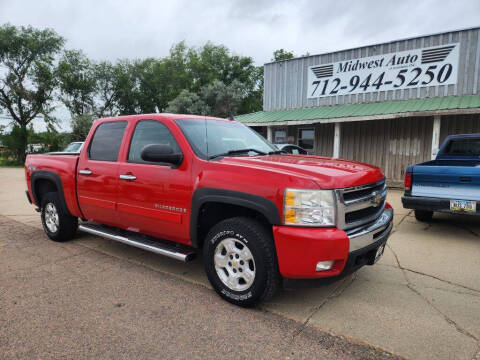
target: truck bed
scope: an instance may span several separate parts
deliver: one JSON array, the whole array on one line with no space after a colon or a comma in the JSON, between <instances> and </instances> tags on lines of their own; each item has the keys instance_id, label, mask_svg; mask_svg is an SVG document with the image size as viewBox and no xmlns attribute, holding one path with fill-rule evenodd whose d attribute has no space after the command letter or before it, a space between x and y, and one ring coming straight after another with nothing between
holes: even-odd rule
<instances>
[{"instance_id":1,"label":"truck bed","mask_svg":"<svg viewBox=\"0 0 480 360\"><path fill-rule=\"evenodd\" d=\"M480 201L480 160L449 159L431 160L430 161L413 166L412 177L412 196L418 196L464 200L473 200Z\"/></svg>"},{"instance_id":2,"label":"truck bed","mask_svg":"<svg viewBox=\"0 0 480 360\"><path fill-rule=\"evenodd\" d=\"M34 178L32 182L31 174L34 170L38 175L39 172L44 171L56 174L63 190L66 204L72 215L80 217L81 215L76 196L76 177L79 154L65 153L48 153L46 154L31 154L27 156L25 164L27 185L30 192L32 195L32 186L35 186L34 182ZM38 207L41 205L36 202L36 199L32 199Z\"/></svg>"}]
</instances>

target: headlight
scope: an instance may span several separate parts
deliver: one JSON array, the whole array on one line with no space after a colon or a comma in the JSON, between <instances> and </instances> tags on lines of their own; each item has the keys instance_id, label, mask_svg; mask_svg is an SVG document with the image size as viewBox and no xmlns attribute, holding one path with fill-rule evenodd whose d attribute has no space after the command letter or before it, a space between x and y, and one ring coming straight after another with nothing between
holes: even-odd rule
<instances>
[{"instance_id":1,"label":"headlight","mask_svg":"<svg viewBox=\"0 0 480 360\"><path fill-rule=\"evenodd\" d=\"M284 224L288 225L307 226L316 227L333 226L335 222L335 204L333 191L329 190L310 190L292 189L288 188L285 190L284 203Z\"/></svg>"}]
</instances>

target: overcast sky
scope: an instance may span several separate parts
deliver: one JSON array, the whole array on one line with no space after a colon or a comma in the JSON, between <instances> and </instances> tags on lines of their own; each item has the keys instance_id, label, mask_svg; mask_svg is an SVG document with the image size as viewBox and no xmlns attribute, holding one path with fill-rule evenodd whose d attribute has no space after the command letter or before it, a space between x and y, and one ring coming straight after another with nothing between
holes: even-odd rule
<instances>
[{"instance_id":1,"label":"overcast sky","mask_svg":"<svg viewBox=\"0 0 480 360\"><path fill-rule=\"evenodd\" d=\"M253 57L258 66L271 60L273 51L280 48L292 51L297 55L322 53L408 37L480 25L480 0L457 0L453 1L431 0L404 0L400 1L378 0L304 0L290 1L258 0L189 0L168 1L162 0L74 0L0 0L0 24L8 22L14 25L30 25L40 28L52 28L67 39L67 48L81 49L90 57L97 60L105 59L159 57L167 55L172 44L185 40L189 46L200 46L209 41L218 44L224 44L236 54Z\"/></svg>"}]
</instances>

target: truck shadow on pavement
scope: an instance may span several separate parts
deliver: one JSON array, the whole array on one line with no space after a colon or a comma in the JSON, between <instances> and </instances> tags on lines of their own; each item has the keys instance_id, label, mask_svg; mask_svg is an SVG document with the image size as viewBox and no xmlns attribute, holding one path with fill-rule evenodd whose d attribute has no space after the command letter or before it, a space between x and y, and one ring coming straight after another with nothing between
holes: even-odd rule
<instances>
[{"instance_id":1,"label":"truck shadow on pavement","mask_svg":"<svg viewBox=\"0 0 480 360\"><path fill-rule=\"evenodd\" d=\"M64 357L80 359L99 358L188 358L256 359L261 358L390 359L401 359L379 349L352 342L342 337L332 335L262 310L248 310L234 306L218 298L212 291L191 283L204 280L177 281L179 277L196 272L203 273L200 259L191 264L184 264L159 256L150 257L150 253L111 241L83 235L68 243L50 242L41 229L23 224L0 215L0 335L0 351L2 359L25 358L55 358ZM175 269L175 278L165 274Z\"/></svg>"},{"instance_id":2,"label":"truck shadow on pavement","mask_svg":"<svg viewBox=\"0 0 480 360\"><path fill-rule=\"evenodd\" d=\"M365 267L336 283L308 289L281 290L270 302L262 304L256 313L270 313L295 321L295 328L291 335L291 343L309 334L314 329L333 334L340 334L358 343L365 344L410 358L439 359L455 357L469 359L479 350L478 340L480 336L480 291L463 287L461 282L466 281L466 285L477 282L480 271L480 263L476 272L469 271L452 278L441 272L442 259L458 259L464 252L475 253L478 249L478 225L463 217L442 214L430 223L418 223L413 216L407 216L392 236L384 256L377 265ZM49 276L38 274L53 273L67 283L74 277L80 277L87 281L101 273L107 274L119 264L123 270L137 265L152 270L161 277L166 274L185 281L174 283L207 288L216 303L231 307L215 296L205 275L201 255L191 263L183 263L116 242L79 232L73 241L66 243L52 243L38 227L34 228L0 216L0 252L2 256L1 267L4 274L14 271L23 282L18 291L22 297L35 295L28 282L33 281L43 284ZM111 304L123 304L117 308L128 308L128 303L120 297ZM102 279L106 288L111 286L108 279ZM158 295L159 287L154 293Z\"/></svg>"}]
</instances>

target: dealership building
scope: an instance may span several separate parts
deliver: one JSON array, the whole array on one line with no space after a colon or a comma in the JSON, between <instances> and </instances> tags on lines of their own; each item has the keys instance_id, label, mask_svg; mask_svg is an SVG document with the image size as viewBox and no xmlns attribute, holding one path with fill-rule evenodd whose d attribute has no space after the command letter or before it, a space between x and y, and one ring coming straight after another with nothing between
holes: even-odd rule
<instances>
[{"instance_id":1,"label":"dealership building","mask_svg":"<svg viewBox=\"0 0 480 360\"><path fill-rule=\"evenodd\" d=\"M294 143L306 149L312 154L344 158L374 164L382 168L390 184L397 184L402 181L406 167L411 164L430 160L445 137L450 134L480 132L480 27L465 29L394 41L357 48L269 63L264 65L264 88L263 111L237 116L236 119L252 127L274 143Z\"/></svg>"}]
</instances>

